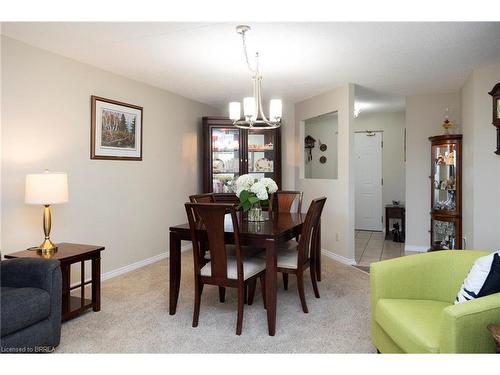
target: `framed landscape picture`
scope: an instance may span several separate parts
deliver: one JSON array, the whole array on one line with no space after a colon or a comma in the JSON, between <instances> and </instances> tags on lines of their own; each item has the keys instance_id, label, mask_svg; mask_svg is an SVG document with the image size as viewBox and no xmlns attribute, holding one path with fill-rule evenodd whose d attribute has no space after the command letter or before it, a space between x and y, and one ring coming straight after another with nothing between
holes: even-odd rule
<instances>
[{"instance_id":1,"label":"framed landscape picture","mask_svg":"<svg viewBox=\"0 0 500 375\"><path fill-rule=\"evenodd\" d=\"M91 159L118 160L142 160L142 128L143 108L135 105L120 102L92 95L91 98Z\"/></svg>"}]
</instances>

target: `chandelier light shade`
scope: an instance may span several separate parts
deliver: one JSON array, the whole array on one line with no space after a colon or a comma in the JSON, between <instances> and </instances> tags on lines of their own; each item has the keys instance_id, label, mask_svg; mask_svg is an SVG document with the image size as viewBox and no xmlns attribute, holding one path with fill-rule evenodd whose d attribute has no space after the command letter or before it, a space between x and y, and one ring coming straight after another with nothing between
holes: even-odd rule
<instances>
[{"instance_id":1,"label":"chandelier light shade","mask_svg":"<svg viewBox=\"0 0 500 375\"><path fill-rule=\"evenodd\" d=\"M259 128L270 129L276 128L281 126L282 110L282 101L279 99L271 99L269 105L269 119L265 116L262 103L262 76L259 70L259 54L256 52L256 59L255 68L251 67L247 53L245 33L249 31L251 27L244 25L240 25L235 29L242 37L243 49L247 65L252 75L253 85L253 96L243 98L243 120L241 117L241 106L239 102L233 102L229 103L229 116L235 126L241 128L251 128L255 127Z\"/></svg>"},{"instance_id":2,"label":"chandelier light shade","mask_svg":"<svg viewBox=\"0 0 500 375\"><path fill-rule=\"evenodd\" d=\"M244 113L245 117L250 119L255 120L256 114L257 114L255 98L253 97L245 97L243 101Z\"/></svg>"},{"instance_id":3,"label":"chandelier light shade","mask_svg":"<svg viewBox=\"0 0 500 375\"><path fill-rule=\"evenodd\" d=\"M232 102L230 103L229 104L229 116L231 120L236 121L240 119L241 117L241 104L238 102Z\"/></svg>"}]
</instances>

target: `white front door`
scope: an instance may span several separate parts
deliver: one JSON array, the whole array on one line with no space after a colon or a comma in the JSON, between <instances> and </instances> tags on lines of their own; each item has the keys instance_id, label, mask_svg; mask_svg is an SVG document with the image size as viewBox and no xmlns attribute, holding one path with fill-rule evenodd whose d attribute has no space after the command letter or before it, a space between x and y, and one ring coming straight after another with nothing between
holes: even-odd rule
<instances>
[{"instance_id":1,"label":"white front door","mask_svg":"<svg viewBox=\"0 0 500 375\"><path fill-rule=\"evenodd\" d=\"M382 132L364 132L355 134L355 228L359 230L363 230L382 231L382 225Z\"/></svg>"}]
</instances>

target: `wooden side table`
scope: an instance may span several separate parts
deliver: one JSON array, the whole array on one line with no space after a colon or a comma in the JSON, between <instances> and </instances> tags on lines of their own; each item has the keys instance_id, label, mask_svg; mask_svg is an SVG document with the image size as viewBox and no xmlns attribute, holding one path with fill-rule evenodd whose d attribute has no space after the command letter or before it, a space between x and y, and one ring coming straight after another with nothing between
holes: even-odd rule
<instances>
[{"instance_id":1,"label":"wooden side table","mask_svg":"<svg viewBox=\"0 0 500 375\"><path fill-rule=\"evenodd\" d=\"M392 219L401 219L401 232L405 237L405 207L401 205L396 206L394 205L386 205L385 210L385 225L386 229L385 238L387 239L391 237L390 234L391 233L389 225L389 220Z\"/></svg>"},{"instance_id":2,"label":"wooden side table","mask_svg":"<svg viewBox=\"0 0 500 375\"><path fill-rule=\"evenodd\" d=\"M489 324L487 327L488 329L491 333L496 345L496 350L499 355L500 353L500 325L494 324Z\"/></svg>"},{"instance_id":3,"label":"wooden side table","mask_svg":"<svg viewBox=\"0 0 500 375\"><path fill-rule=\"evenodd\" d=\"M50 258L59 260L62 274L62 322L71 319L91 308L95 311L100 311L101 306L100 297L100 286L101 282L100 269L100 254L105 248L101 246L88 245L68 243L61 243L57 245L59 250ZM25 250L5 255L5 259L43 257L37 251ZM71 286L71 265L80 262L81 272L80 283L76 285ZM91 279L86 281L85 278L85 261L91 261ZM91 299L85 298L85 285L92 284ZM71 291L80 288L80 297L75 296L71 296Z\"/></svg>"}]
</instances>

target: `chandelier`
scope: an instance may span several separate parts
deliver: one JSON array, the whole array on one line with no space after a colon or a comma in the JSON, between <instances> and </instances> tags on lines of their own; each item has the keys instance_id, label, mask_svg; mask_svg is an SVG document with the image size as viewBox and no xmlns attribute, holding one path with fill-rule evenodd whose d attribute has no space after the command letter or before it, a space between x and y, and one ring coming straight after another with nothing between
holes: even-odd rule
<instances>
[{"instance_id":1,"label":"chandelier","mask_svg":"<svg viewBox=\"0 0 500 375\"><path fill-rule=\"evenodd\" d=\"M282 101L279 99L271 99L269 106L269 120L264 114L262 102L262 76L259 70L259 55L257 51L255 58L255 68L252 68L248 57L245 34L250 30L250 26L244 25L238 25L236 30L242 37L243 50L248 68L252 76L253 86L253 96L243 98L243 111L244 119L241 118L241 106L240 102L233 102L229 103L229 116L235 127L247 129L252 128L274 129L280 127L282 114Z\"/></svg>"}]
</instances>

